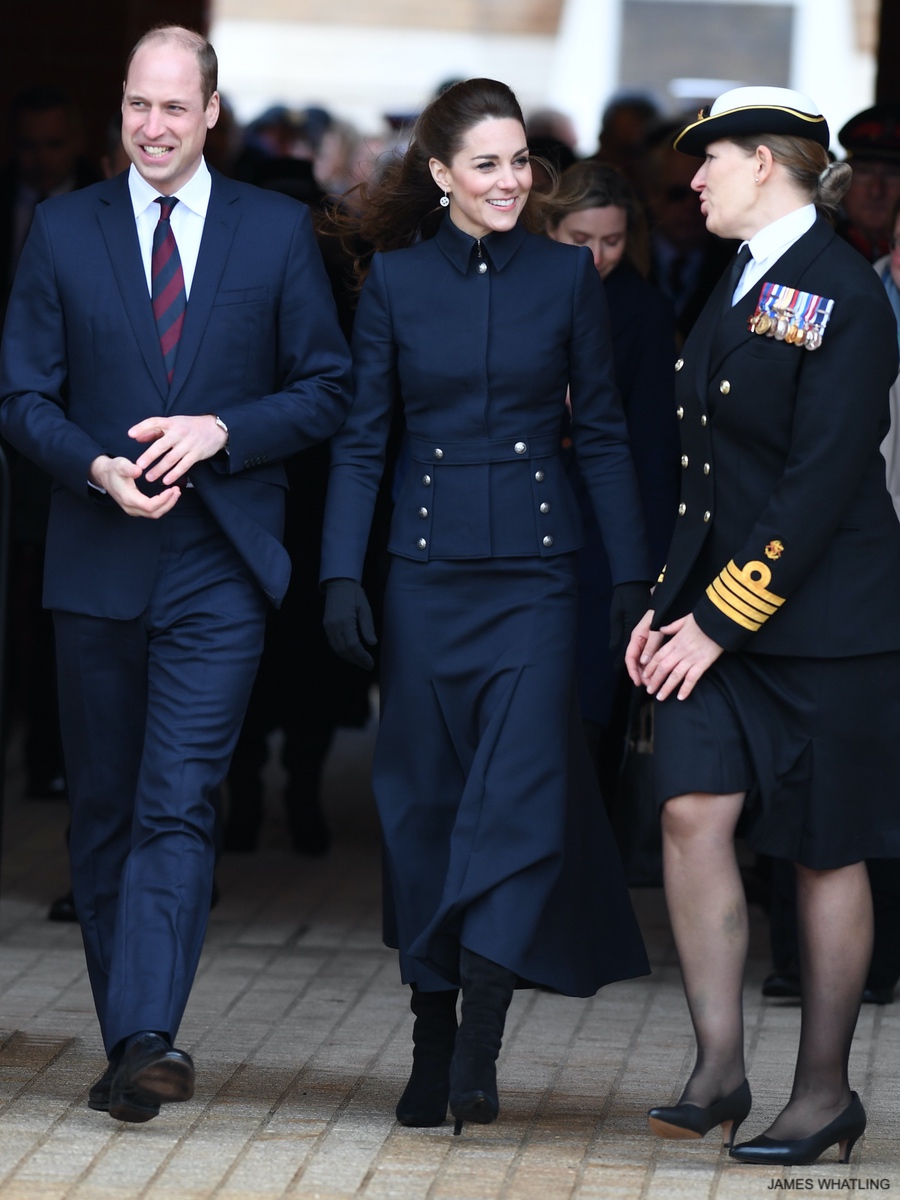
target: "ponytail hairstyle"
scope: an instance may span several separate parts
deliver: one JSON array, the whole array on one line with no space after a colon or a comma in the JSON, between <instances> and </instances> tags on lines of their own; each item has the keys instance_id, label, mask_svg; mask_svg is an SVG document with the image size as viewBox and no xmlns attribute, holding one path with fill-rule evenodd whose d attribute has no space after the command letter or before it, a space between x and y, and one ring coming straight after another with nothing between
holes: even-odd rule
<instances>
[{"instance_id":1,"label":"ponytail hairstyle","mask_svg":"<svg viewBox=\"0 0 900 1200\"><path fill-rule=\"evenodd\" d=\"M765 133L759 135L738 137L730 139L748 154L753 154L759 144L768 147L775 161L784 166L799 189L828 217L834 217L843 196L849 188L852 177L851 166L844 162L832 162L825 148L812 140L798 137Z\"/></svg>"},{"instance_id":2,"label":"ponytail hairstyle","mask_svg":"<svg viewBox=\"0 0 900 1200\"><path fill-rule=\"evenodd\" d=\"M445 213L439 203L443 193L433 178L428 163L433 157L448 167L461 148L469 131L486 119L513 119L524 127L524 117L515 95L508 86L495 80L479 78L457 82L433 99L417 118L407 152L397 155L386 165L377 181L360 183L342 198L346 202L332 210L329 219L349 249L356 251L355 267L359 283L363 283L372 251L387 251L411 245L434 236ZM539 233L541 226L537 199L532 206L529 199L520 218L528 230ZM368 253L358 254L360 240L368 246Z\"/></svg>"}]
</instances>

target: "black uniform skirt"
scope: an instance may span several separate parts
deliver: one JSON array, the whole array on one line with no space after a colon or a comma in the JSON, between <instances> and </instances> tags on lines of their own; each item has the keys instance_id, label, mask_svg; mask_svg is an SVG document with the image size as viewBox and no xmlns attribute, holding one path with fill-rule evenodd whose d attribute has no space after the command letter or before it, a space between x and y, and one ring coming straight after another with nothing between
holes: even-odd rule
<instances>
[{"instance_id":1,"label":"black uniform skirt","mask_svg":"<svg viewBox=\"0 0 900 1200\"><path fill-rule=\"evenodd\" d=\"M382 660L382 713L373 769L373 785L383 831L385 854L385 942L399 949L402 979L429 991L459 984L460 945L507 967L526 981L576 996L592 995L605 983L647 973L649 968L624 881L623 872L585 748L574 688L576 585L573 555L559 557L417 562L393 558L387 587Z\"/></svg>"},{"instance_id":2,"label":"black uniform skirt","mask_svg":"<svg viewBox=\"0 0 900 1200\"><path fill-rule=\"evenodd\" d=\"M685 702L671 696L655 705L654 754L657 800L661 806L669 797L696 792L748 792L741 832L754 850L816 869L836 868L868 858L900 858L900 651L846 658L822 659L726 653L706 672Z\"/></svg>"}]
</instances>

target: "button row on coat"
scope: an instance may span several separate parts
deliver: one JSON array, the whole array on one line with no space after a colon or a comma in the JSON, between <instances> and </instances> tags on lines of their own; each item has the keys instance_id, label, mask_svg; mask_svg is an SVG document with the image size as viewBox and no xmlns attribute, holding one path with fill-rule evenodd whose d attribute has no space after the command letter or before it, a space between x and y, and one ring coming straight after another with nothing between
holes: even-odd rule
<instances>
[{"instance_id":1,"label":"button row on coat","mask_svg":"<svg viewBox=\"0 0 900 1200\"><path fill-rule=\"evenodd\" d=\"M518 455L523 455L527 453L528 447L527 443L523 441L516 441L513 446L514 452ZM437 446L433 451L433 458L438 461L444 459L444 450ZM422 481L427 487L431 482L431 476L424 475Z\"/></svg>"},{"instance_id":2,"label":"button row on coat","mask_svg":"<svg viewBox=\"0 0 900 1200\"><path fill-rule=\"evenodd\" d=\"M687 506L685 502L681 502L678 507L678 514L680 517L685 515L687 511ZM708 510L703 513L703 522L708 523L711 518L711 511Z\"/></svg>"}]
</instances>

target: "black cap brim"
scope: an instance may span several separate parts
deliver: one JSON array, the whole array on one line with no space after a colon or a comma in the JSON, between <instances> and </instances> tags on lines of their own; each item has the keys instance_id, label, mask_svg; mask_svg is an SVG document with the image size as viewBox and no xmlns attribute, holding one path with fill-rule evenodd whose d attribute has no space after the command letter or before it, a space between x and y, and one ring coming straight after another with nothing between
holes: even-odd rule
<instances>
[{"instance_id":1,"label":"black cap brim","mask_svg":"<svg viewBox=\"0 0 900 1200\"><path fill-rule=\"evenodd\" d=\"M827 149L831 141L827 121L822 115L814 116L785 107L754 105L730 110L714 116L703 116L682 130L673 142L673 147L684 154L702 158L709 144L721 139L759 135L769 133L805 138L813 141Z\"/></svg>"}]
</instances>

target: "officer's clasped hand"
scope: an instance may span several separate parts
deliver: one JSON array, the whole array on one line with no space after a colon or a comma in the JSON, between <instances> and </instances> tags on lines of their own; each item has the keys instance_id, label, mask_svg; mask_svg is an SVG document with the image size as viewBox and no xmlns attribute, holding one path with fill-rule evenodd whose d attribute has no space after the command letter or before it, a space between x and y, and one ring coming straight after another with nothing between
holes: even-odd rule
<instances>
[{"instance_id":1,"label":"officer's clasped hand","mask_svg":"<svg viewBox=\"0 0 900 1200\"><path fill-rule=\"evenodd\" d=\"M651 606L651 590L649 582L638 581L622 583L614 587L611 600L610 615L610 649L617 665L621 661L629 639L633 630Z\"/></svg>"},{"instance_id":2,"label":"officer's clasped hand","mask_svg":"<svg viewBox=\"0 0 900 1200\"><path fill-rule=\"evenodd\" d=\"M342 658L364 669L373 669L374 660L363 644L375 645L377 641L371 609L361 584L355 580L339 578L326 581L324 585L325 594L324 627L331 648Z\"/></svg>"}]
</instances>

